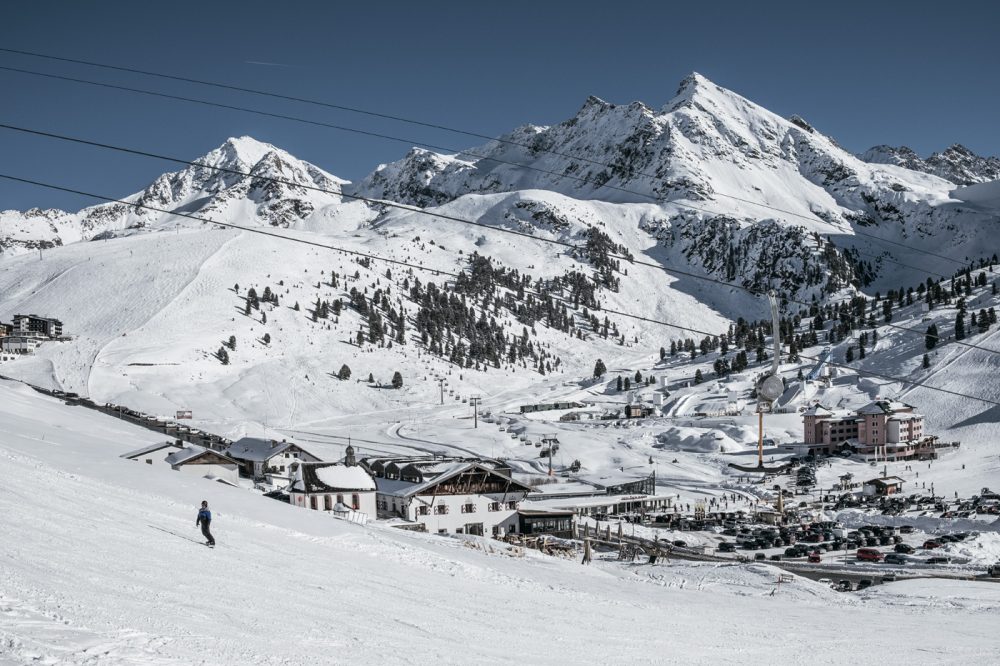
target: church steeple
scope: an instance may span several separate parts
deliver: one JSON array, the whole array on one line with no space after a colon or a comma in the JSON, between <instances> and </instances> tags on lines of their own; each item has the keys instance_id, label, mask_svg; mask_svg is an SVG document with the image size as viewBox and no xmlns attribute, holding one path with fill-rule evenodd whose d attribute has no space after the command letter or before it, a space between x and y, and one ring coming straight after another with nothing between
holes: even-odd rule
<instances>
[{"instance_id":1,"label":"church steeple","mask_svg":"<svg viewBox=\"0 0 1000 666\"><path fill-rule=\"evenodd\" d=\"M344 464L347 466L356 466L357 462L356 463L355 451L352 445L349 443L346 449L345 453Z\"/></svg>"}]
</instances>

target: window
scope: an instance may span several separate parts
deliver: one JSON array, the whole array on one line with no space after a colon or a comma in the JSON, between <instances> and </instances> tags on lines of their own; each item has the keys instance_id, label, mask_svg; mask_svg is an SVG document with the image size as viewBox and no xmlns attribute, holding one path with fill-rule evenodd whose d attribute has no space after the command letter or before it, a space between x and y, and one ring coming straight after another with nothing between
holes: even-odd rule
<instances>
[{"instance_id":1,"label":"window","mask_svg":"<svg viewBox=\"0 0 1000 666\"><path fill-rule=\"evenodd\" d=\"M360 498L359 494L354 493L356 494L352 494L352 507L355 511L360 509Z\"/></svg>"},{"instance_id":2,"label":"window","mask_svg":"<svg viewBox=\"0 0 1000 666\"><path fill-rule=\"evenodd\" d=\"M324 502L325 510L330 511L333 509L332 499L330 495L324 495Z\"/></svg>"},{"instance_id":3,"label":"window","mask_svg":"<svg viewBox=\"0 0 1000 666\"><path fill-rule=\"evenodd\" d=\"M462 505L462 510L461 508L462 513L472 513L476 512L476 506L471 503L467 503Z\"/></svg>"},{"instance_id":4,"label":"window","mask_svg":"<svg viewBox=\"0 0 1000 666\"><path fill-rule=\"evenodd\" d=\"M429 515L430 513L430 507L429 507L425 505L422 505L418 507L418 514L421 515Z\"/></svg>"},{"instance_id":5,"label":"window","mask_svg":"<svg viewBox=\"0 0 1000 666\"><path fill-rule=\"evenodd\" d=\"M338 494L337 497L337 503L339 504L343 504L344 502L344 497L342 494Z\"/></svg>"},{"instance_id":6,"label":"window","mask_svg":"<svg viewBox=\"0 0 1000 666\"><path fill-rule=\"evenodd\" d=\"M316 510L318 510L318 498L315 496L311 496L310 499L310 503L311 509Z\"/></svg>"},{"instance_id":7,"label":"window","mask_svg":"<svg viewBox=\"0 0 1000 666\"><path fill-rule=\"evenodd\" d=\"M506 508L510 510L515 510L517 507L517 502L513 501L508 501L506 504Z\"/></svg>"},{"instance_id":8,"label":"window","mask_svg":"<svg viewBox=\"0 0 1000 666\"><path fill-rule=\"evenodd\" d=\"M498 502L491 502L488 506L488 511L492 512L499 511L500 509L500 503Z\"/></svg>"},{"instance_id":9,"label":"window","mask_svg":"<svg viewBox=\"0 0 1000 666\"><path fill-rule=\"evenodd\" d=\"M448 505L440 504L434 507L434 513L438 515L449 514L448 508L449 509Z\"/></svg>"},{"instance_id":10,"label":"window","mask_svg":"<svg viewBox=\"0 0 1000 666\"><path fill-rule=\"evenodd\" d=\"M147 458L146 461L146 463L151 465L152 463L152 459Z\"/></svg>"}]
</instances>

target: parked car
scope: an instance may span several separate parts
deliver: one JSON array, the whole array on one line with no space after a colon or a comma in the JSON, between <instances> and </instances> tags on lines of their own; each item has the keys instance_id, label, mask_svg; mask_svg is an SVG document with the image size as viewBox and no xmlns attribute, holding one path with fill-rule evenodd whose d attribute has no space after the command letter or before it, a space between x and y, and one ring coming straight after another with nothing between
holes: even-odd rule
<instances>
[{"instance_id":1,"label":"parked car","mask_svg":"<svg viewBox=\"0 0 1000 666\"><path fill-rule=\"evenodd\" d=\"M870 579L862 579L858 581L857 590L862 590L872 586L874 583L874 581Z\"/></svg>"},{"instance_id":2,"label":"parked car","mask_svg":"<svg viewBox=\"0 0 1000 666\"><path fill-rule=\"evenodd\" d=\"M922 547L925 549L935 549L941 547L942 543L936 540L928 540L924 542Z\"/></svg>"},{"instance_id":3,"label":"parked car","mask_svg":"<svg viewBox=\"0 0 1000 666\"><path fill-rule=\"evenodd\" d=\"M883 576L881 580L882 583L891 582L895 582L897 579L896 575L891 573Z\"/></svg>"},{"instance_id":4,"label":"parked car","mask_svg":"<svg viewBox=\"0 0 1000 666\"><path fill-rule=\"evenodd\" d=\"M762 552L757 552L759 553L755 553L754 558L755 561L759 561L767 559L766 558L766 554Z\"/></svg>"},{"instance_id":5,"label":"parked car","mask_svg":"<svg viewBox=\"0 0 1000 666\"><path fill-rule=\"evenodd\" d=\"M927 559L926 562L928 564L951 564L951 558L946 556L935 556Z\"/></svg>"},{"instance_id":6,"label":"parked car","mask_svg":"<svg viewBox=\"0 0 1000 666\"><path fill-rule=\"evenodd\" d=\"M879 551L872 548L859 548L857 551L856 556L858 560L866 561L879 562L884 559L884 555Z\"/></svg>"},{"instance_id":7,"label":"parked car","mask_svg":"<svg viewBox=\"0 0 1000 666\"><path fill-rule=\"evenodd\" d=\"M808 563L819 563L823 560L819 552L820 551L814 551L808 555Z\"/></svg>"},{"instance_id":8,"label":"parked car","mask_svg":"<svg viewBox=\"0 0 1000 666\"><path fill-rule=\"evenodd\" d=\"M895 564L902 565L907 563L908 559L905 554L898 552L885 554L884 561L887 564Z\"/></svg>"},{"instance_id":9,"label":"parked car","mask_svg":"<svg viewBox=\"0 0 1000 666\"><path fill-rule=\"evenodd\" d=\"M732 542L721 542L718 547L719 552L735 552L736 548L736 544Z\"/></svg>"},{"instance_id":10,"label":"parked car","mask_svg":"<svg viewBox=\"0 0 1000 666\"><path fill-rule=\"evenodd\" d=\"M687 543L685 541L681 540L676 540L672 542L673 546L678 547L683 547L681 548L687 547Z\"/></svg>"},{"instance_id":11,"label":"parked car","mask_svg":"<svg viewBox=\"0 0 1000 666\"><path fill-rule=\"evenodd\" d=\"M897 553L907 554L911 554L915 552L915 548L907 544L901 543L895 545L894 550Z\"/></svg>"}]
</instances>

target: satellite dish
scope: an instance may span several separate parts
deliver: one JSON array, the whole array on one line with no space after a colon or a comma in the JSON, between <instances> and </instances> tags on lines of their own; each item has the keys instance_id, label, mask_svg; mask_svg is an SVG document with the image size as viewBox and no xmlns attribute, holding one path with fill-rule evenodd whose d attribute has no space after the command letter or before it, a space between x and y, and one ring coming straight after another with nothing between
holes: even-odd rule
<instances>
[{"instance_id":1,"label":"satellite dish","mask_svg":"<svg viewBox=\"0 0 1000 666\"><path fill-rule=\"evenodd\" d=\"M760 384L758 388L758 396L763 400L770 402L774 401L781 396L784 391L784 385L780 377L776 375L768 375Z\"/></svg>"}]
</instances>

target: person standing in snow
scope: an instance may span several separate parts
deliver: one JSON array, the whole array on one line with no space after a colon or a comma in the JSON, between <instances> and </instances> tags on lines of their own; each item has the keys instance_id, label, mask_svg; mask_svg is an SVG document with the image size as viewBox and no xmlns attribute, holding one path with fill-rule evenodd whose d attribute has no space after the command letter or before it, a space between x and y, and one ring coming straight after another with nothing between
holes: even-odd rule
<instances>
[{"instance_id":1,"label":"person standing in snow","mask_svg":"<svg viewBox=\"0 0 1000 666\"><path fill-rule=\"evenodd\" d=\"M207 501L202 501L200 509L197 516L196 525L201 527L202 534L207 540L207 545L214 548L215 541L213 536L210 531L210 525L212 518Z\"/></svg>"}]
</instances>

